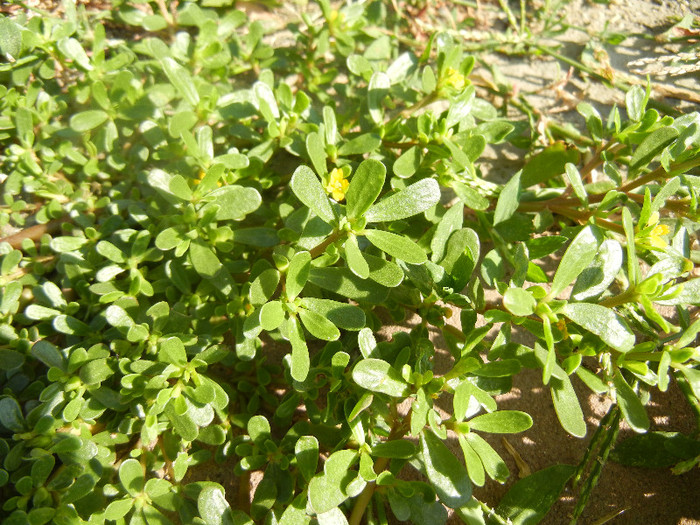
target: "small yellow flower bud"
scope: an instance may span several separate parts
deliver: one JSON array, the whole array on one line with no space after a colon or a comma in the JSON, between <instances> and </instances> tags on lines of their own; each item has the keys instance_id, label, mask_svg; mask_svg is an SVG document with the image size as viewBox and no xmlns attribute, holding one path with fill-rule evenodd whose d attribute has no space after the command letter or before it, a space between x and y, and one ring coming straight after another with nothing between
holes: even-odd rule
<instances>
[{"instance_id":1,"label":"small yellow flower bud","mask_svg":"<svg viewBox=\"0 0 700 525\"><path fill-rule=\"evenodd\" d=\"M445 85L449 86L459 91L463 90L466 86L467 82L464 76L458 71L451 67L447 69L445 77Z\"/></svg>"}]
</instances>

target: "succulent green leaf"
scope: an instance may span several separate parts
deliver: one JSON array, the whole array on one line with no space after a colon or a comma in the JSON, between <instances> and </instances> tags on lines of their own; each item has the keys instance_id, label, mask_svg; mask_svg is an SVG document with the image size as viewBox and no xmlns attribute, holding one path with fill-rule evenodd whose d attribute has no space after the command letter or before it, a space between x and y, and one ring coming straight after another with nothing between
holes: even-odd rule
<instances>
[{"instance_id":1,"label":"succulent green leaf","mask_svg":"<svg viewBox=\"0 0 700 525\"><path fill-rule=\"evenodd\" d=\"M427 260L427 256L421 247L411 240L401 235L382 230L374 229L369 230L365 230L364 234L369 241L375 246L389 255L396 258L411 264L424 264Z\"/></svg>"},{"instance_id":2,"label":"succulent green leaf","mask_svg":"<svg viewBox=\"0 0 700 525\"><path fill-rule=\"evenodd\" d=\"M573 190L576 196L584 206L588 207L588 196L583 183L580 173L574 164L568 162L565 166L565 172Z\"/></svg>"},{"instance_id":3,"label":"succulent green leaf","mask_svg":"<svg viewBox=\"0 0 700 525\"><path fill-rule=\"evenodd\" d=\"M577 279L571 293L571 297L577 301L581 301L601 295L612 284L621 268L623 261L623 251L621 245L616 240L610 239L606 239L601 245L590 266L583 270Z\"/></svg>"},{"instance_id":4,"label":"succulent green leaf","mask_svg":"<svg viewBox=\"0 0 700 525\"><path fill-rule=\"evenodd\" d=\"M375 304L380 304L385 300L389 292L389 289L376 283L371 280L364 280L357 277L347 268L330 267L324 268L316 268L312 267L309 276L309 281L322 288L333 292L353 300Z\"/></svg>"},{"instance_id":5,"label":"succulent green leaf","mask_svg":"<svg viewBox=\"0 0 700 525\"><path fill-rule=\"evenodd\" d=\"M400 285L404 278L404 274L401 268L395 263L373 255L362 253L363 257L367 263L369 268L369 278L379 284L392 288Z\"/></svg>"},{"instance_id":6,"label":"succulent green leaf","mask_svg":"<svg viewBox=\"0 0 700 525\"><path fill-rule=\"evenodd\" d=\"M480 487L484 485L485 481L485 471L481 459L474 449L465 438L462 434L458 435L458 440L465 459L465 463L471 482Z\"/></svg>"},{"instance_id":7,"label":"succulent green leaf","mask_svg":"<svg viewBox=\"0 0 700 525\"><path fill-rule=\"evenodd\" d=\"M352 465L357 461L358 455L356 451L346 449L334 452L326 461L324 465L324 472L313 477L308 486L308 496L311 507L318 515L328 512L342 503L348 498L347 489L352 479L350 474Z\"/></svg>"},{"instance_id":8,"label":"succulent green leaf","mask_svg":"<svg viewBox=\"0 0 700 525\"><path fill-rule=\"evenodd\" d=\"M356 276L362 279L366 279L369 277L370 271L368 264L363 255L358 245L356 235L350 234L344 244L345 256L348 267Z\"/></svg>"},{"instance_id":9,"label":"succulent green leaf","mask_svg":"<svg viewBox=\"0 0 700 525\"><path fill-rule=\"evenodd\" d=\"M254 84L253 89L258 107L263 116L268 123L275 122L280 116L279 109L272 89L264 82L259 81Z\"/></svg>"},{"instance_id":10,"label":"succulent green leaf","mask_svg":"<svg viewBox=\"0 0 700 525\"><path fill-rule=\"evenodd\" d=\"M208 202L201 210L206 213L208 208L217 204L218 208L216 216L216 220L242 220L247 215L258 209L262 201L261 196L256 189L252 188L235 185L229 185L214 189L204 197Z\"/></svg>"},{"instance_id":11,"label":"succulent green leaf","mask_svg":"<svg viewBox=\"0 0 700 525\"><path fill-rule=\"evenodd\" d=\"M147 177L149 185L158 191L162 196L171 201L177 202L180 201L189 201L192 197L192 192L184 178L179 175L172 175L160 169L155 168L150 172Z\"/></svg>"},{"instance_id":12,"label":"succulent green leaf","mask_svg":"<svg viewBox=\"0 0 700 525\"><path fill-rule=\"evenodd\" d=\"M521 187L521 180L522 172L519 171L507 182L501 191L497 201L493 222L494 226L511 218L517 209L520 203Z\"/></svg>"},{"instance_id":13,"label":"succulent green leaf","mask_svg":"<svg viewBox=\"0 0 700 525\"><path fill-rule=\"evenodd\" d=\"M312 310L300 309L298 313L300 319L305 328L314 336L325 341L336 341L340 336L340 332L336 326L329 320L320 314Z\"/></svg>"},{"instance_id":14,"label":"succulent green leaf","mask_svg":"<svg viewBox=\"0 0 700 525\"><path fill-rule=\"evenodd\" d=\"M296 253L292 258L289 264L285 284L287 298L291 301L295 299L303 289L308 279L311 265L311 256L309 252L305 251L301 251Z\"/></svg>"},{"instance_id":15,"label":"succulent green leaf","mask_svg":"<svg viewBox=\"0 0 700 525\"><path fill-rule=\"evenodd\" d=\"M317 132L312 132L307 135L306 142L306 147L307 153L316 172L318 174L322 176L328 173L326 161L326 156L325 145L322 136Z\"/></svg>"},{"instance_id":16,"label":"succulent green leaf","mask_svg":"<svg viewBox=\"0 0 700 525\"><path fill-rule=\"evenodd\" d=\"M475 433L470 432L463 437L478 455L487 474L493 479L503 484L507 479L509 475L509 471L507 466L503 460L498 454L482 437Z\"/></svg>"},{"instance_id":17,"label":"succulent green leaf","mask_svg":"<svg viewBox=\"0 0 700 525\"><path fill-rule=\"evenodd\" d=\"M89 59L83 47L77 39L69 37L59 39L56 45L60 52L67 58L73 61L83 69L89 71L93 69Z\"/></svg>"},{"instance_id":18,"label":"succulent green leaf","mask_svg":"<svg viewBox=\"0 0 700 525\"><path fill-rule=\"evenodd\" d=\"M396 440L391 440L378 443L372 447L372 456L379 457L405 459L410 459L417 453L418 449L412 442L404 439L400 439Z\"/></svg>"},{"instance_id":19,"label":"succulent green leaf","mask_svg":"<svg viewBox=\"0 0 700 525\"><path fill-rule=\"evenodd\" d=\"M379 359L370 358L359 361L353 370L352 377L355 382L362 387L373 392L383 393L393 397L401 397L406 395L408 391L408 386L399 372L395 369L387 362Z\"/></svg>"},{"instance_id":20,"label":"succulent green leaf","mask_svg":"<svg viewBox=\"0 0 700 525\"><path fill-rule=\"evenodd\" d=\"M290 317L287 322L288 323L287 330L288 336L292 347L291 360L291 374L293 379L302 383L306 378L310 368L310 362L309 351L300 325L296 317Z\"/></svg>"},{"instance_id":21,"label":"succulent green leaf","mask_svg":"<svg viewBox=\"0 0 700 525\"><path fill-rule=\"evenodd\" d=\"M319 314L339 328L356 331L361 329L365 326L366 318L363 310L356 306L328 299L312 298L305 298L301 300L303 307Z\"/></svg>"},{"instance_id":22,"label":"succulent green leaf","mask_svg":"<svg viewBox=\"0 0 700 525\"><path fill-rule=\"evenodd\" d=\"M531 293L521 288L513 288L511 287L506 290L503 297L503 301L505 308L514 315L522 317L526 317L533 314L537 305L537 302Z\"/></svg>"},{"instance_id":23,"label":"succulent green leaf","mask_svg":"<svg viewBox=\"0 0 700 525\"><path fill-rule=\"evenodd\" d=\"M676 305L689 304L696 305L700 304L700 278L690 279L684 282L675 285L669 288L662 297L653 301L662 305Z\"/></svg>"},{"instance_id":24,"label":"succulent green leaf","mask_svg":"<svg viewBox=\"0 0 700 525\"><path fill-rule=\"evenodd\" d=\"M447 210L438 225L431 241L431 261L437 263L443 258L448 240L452 233L462 228L464 216L464 207L461 203L454 205Z\"/></svg>"},{"instance_id":25,"label":"succulent green leaf","mask_svg":"<svg viewBox=\"0 0 700 525\"><path fill-rule=\"evenodd\" d=\"M409 178L414 175L419 168L422 161L422 156L421 151L417 146L413 146L401 154L401 156L393 163L393 171L395 175L401 178Z\"/></svg>"},{"instance_id":26,"label":"succulent green leaf","mask_svg":"<svg viewBox=\"0 0 700 525\"><path fill-rule=\"evenodd\" d=\"M618 369L613 376L613 382L616 390L617 402L625 420L635 432L644 433L649 429L650 421L645 408L640 399Z\"/></svg>"},{"instance_id":27,"label":"succulent green leaf","mask_svg":"<svg viewBox=\"0 0 700 525\"><path fill-rule=\"evenodd\" d=\"M683 460L691 459L700 455L700 442L684 434L677 432L666 432L656 431L630 437L617 444L610 454L612 460L625 466L644 468L669 468Z\"/></svg>"},{"instance_id":28,"label":"succulent green leaf","mask_svg":"<svg viewBox=\"0 0 700 525\"><path fill-rule=\"evenodd\" d=\"M113 501L108 505L104 512L104 516L106 519L114 521L119 520L125 516L132 508L135 500L130 497L126 498Z\"/></svg>"},{"instance_id":29,"label":"succulent green leaf","mask_svg":"<svg viewBox=\"0 0 700 525\"><path fill-rule=\"evenodd\" d=\"M251 285L249 293L249 298L252 305L263 305L274 294L278 286L280 279L280 274L275 268L268 268L262 272L256 277Z\"/></svg>"},{"instance_id":30,"label":"succulent green leaf","mask_svg":"<svg viewBox=\"0 0 700 525\"><path fill-rule=\"evenodd\" d=\"M183 367L187 365L188 362L185 347L180 338L178 337L171 337L160 341L158 356L160 361Z\"/></svg>"},{"instance_id":31,"label":"succulent green leaf","mask_svg":"<svg viewBox=\"0 0 700 525\"><path fill-rule=\"evenodd\" d=\"M319 458L319 444L318 439L314 436L302 436L297 441L295 445L295 456L297 461L297 465L305 480L309 480L315 475Z\"/></svg>"},{"instance_id":32,"label":"succulent green leaf","mask_svg":"<svg viewBox=\"0 0 700 525\"><path fill-rule=\"evenodd\" d=\"M669 126L657 129L645 138L639 145L630 159L630 170L633 171L648 165L651 161L678 137L679 131L673 127Z\"/></svg>"},{"instance_id":33,"label":"succulent green leaf","mask_svg":"<svg viewBox=\"0 0 700 525\"><path fill-rule=\"evenodd\" d=\"M521 187L524 189L536 184L545 182L564 173L566 164L569 163L576 165L579 159L579 154L576 148L569 149L564 142L556 142L531 158L522 171L521 182Z\"/></svg>"},{"instance_id":34,"label":"succulent green leaf","mask_svg":"<svg viewBox=\"0 0 700 525\"><path fill-rule=\"evenodd\" d=\"M161 64L166 75L173 86L177 91L189 105L196 107L200 100L199 94L194 84L193 79L187 70L170 57L161 58Z\"/></svg>"},{"instance_id":35,"label":"succulent green leaf","mask_svg":"<svg viewBox=\"0 0 700 525\"><path fill-rule=\"evenodd\" d=\"M596 335L613 348L621 352L629 352L635 344L635 337L625 321L611 309L594 303L568 303L563 310L563 314L578 325Z\"/></svg>"},{"instance_id":36,"label":"succulent green leaf","mask_svg":"<svg viewBox=\"0 0 700 525\"><path fill-rule=\"evenodd\" d=\"M197 506L201 517L206 525L235 525L241 522L235 519L232 511L228 503L225 498L224 491L220 486L206 486L200 493L197 499Z\"/></svg>"},{"instance_id":37,"label":"succulent green leaf","mask_svg":"<svg viewBox=\"0 0 700 525\"><path fill-rule=\"evenodd\" d=\"M420 434L420 444L423 461L428 479L435 490L440 500L447 506L451 508L457 508L467 503L471 497L471 485L466 467L431 430L426 428Z\"/></svg>"},{"instance_id":38,"label":"succulent green leaf","mask_svg":"<svg viewBox=\"0 0 700 525\"><path fill-rule=\"evenodd\" d=\"M573 436L581 438L585 436L587 429L583 413L577 396L570 379L566 374L559 374L555 373L550 379L549 386L556 414L563 429Z\"/></svg>"},{"instance_id":39,"label":"succulent green leaf","mask_svg":"<svg viewBox=\"0 0 700 525\"><path fill-rule=\"evenodd\" d=\"M378 134L370 133L364 133L341 145L338 150L338 154L343 156L358 155L363 155L372 152L381 145L382 141Z\"/></svg>"},{"instance_id":40,"label":"succulent green leaf","mask_svg":"<svg viewBox=\"0 0 700 525\"><path fill-rule=\"evenodd\" d=\"M335 217L332 207L327 195L318 178L309 167L301 165L295 171L290 182L292 190L298 199L324 221L329 224L333 222Z\"/></svg>"},{"instance_id":41,"label":"succulent green leaf","mask_svg":"<svg viewBox=\"0 0 700 525\"><path fill-rule=\"evenodd\" d=\"M529 414L520 411L512 410L502 410L500 411L479 415L469 420L469 428L473 430L490 433L515 433L522 432L530 428L533 422Z\"/></svg>"},{"instance_id":42,"label":"succulent green leaf","mask_svg":"<svg viewBox=\"0 0 700 525\"><path fill-rule=\"evenodd\" d=\"M197 273L203 277L208 278L214 278L222 268L222 264L212 249L204 240L197 238L190 243L189 254L192 265Z\"/></svg>"},{"instance_id":43,"label":"succulent green leaf","mask_svg":"<svg viewBox=\"0 0 700 525\"><path fill-rule=\"evenodd\" d=\"M595 226L588 225L581 230L572 241L560 261L559 266L554 276L550 292L550 297L555 297L575 280L592 262L603 240L599 231Z\"/></svg>"},{"instance_id":44,"label":"succulent green leaf","mask_svg":"<svg viewBox=\"0 0 700 525\"><path fill-rule=\"evenodd\" d=\"M0 399L0 423L7 429L16 433L23 432L25 429L25 425L24 420L20 406L14 398L8 396Z\"/></svg>"},{"instance_id":45,"label":"succulent green leaf","mask_svg":"<svg viewBox=\"0 0 700 525\"><path fill-rule=\"evenodd\" d=\"M644 89L641 86L635 85L626 94L625 100L626 102L626 107L629 118L634 121L640 121L644 113L647 101Z\"/></svg>"},{"instance_id":46,"label":"succulent green leaf","mask_svg":"<svg viewBox=\"0 0 700 525\"><path fill-rule=\"evenodd\" d=\"M21 30L17 24L12 20L3 16L0 20L0 53L4 54L8 59L16 61L19 57L21 52L22 42Z\"/></svg>"},{"instance_id":47,"label":"succulent green leaf","mask_svg":"<svg viewBox=\"0 0 700 525\"><path fill-rule=\"evenodd\" d=\"M73 130L81 133L95 129L107 121L109 117L105 111L101 110L88 110L74 114L70 119L70 126Z\"/></svg>"},{"instance_id":48,"label":"succulent green leaf","mask_svg":"<svg viewBox=\"0 0 700 525\"><path fill-rule=\"evenodd\" d=\"M263 329L267 331L271 331L279 328L286 317L284 309L280 301L270 301L263 305L260 312L260 323Z\"/></svg>"},{"instance_id":49,"label":"succulent green leaf","mask_svg":"<svg viewBox=\"0 0 700 525\"><path fill-rule=\"evenodd\" d=\"M377 222L399 220L421 213L430 209L438 203L441 195L439 185L434 178L423 179L388 197L383 199L369 208L364 215L368 222Z\"/></svg>"},{"instance_id":50,"label":"succulent green leaf","mask_svg":"<svg viewBox=\"0 0 700 525\"><path fill-rule=\"evenodd\" d=\"M502 498L495 510L497 514L514 525L525 525L537 523L547 514L554 503L558 500L568 481L576 471L576 467L569 465L554 465L530 475L516 482Z\"/></svg>"},{"instance_id":51,"label":"succulent green leaf","mask_svg":"<svg viewBox=\"0 0 700 525\"><path fill-rule=\"evenodd\" d=\"M119 477L120 481L129 494L136 497L144 491L145 483L144 468L138 460L133 458L129 458L123 462L119 467Z\"/></svg>"},{"instance_id":52,"label":"succulent green leaf","mask_svg":"<svg viewBox=\"0 0 700 525\"><path fill-rule=\"evenodd\" d=\"M371 159L367 159L360 164L352 177L347 191L345 196L346 202L346 214L349 219L353 219L361 217L372 205L380 194L385 182L386 174L386 168L381 162Z\"/></svg>"},{"instance_id":53,"label":"succulent green leaf","mask_svg":"<svg viewBox=\"0 0 700 525\"><path fill-rule=\"evenodd\" d=\"M23 365L25 361L25 356L19 352L14 350L6 349L0 349L0 370L11 370L19 367Z\"/></svg>"}]
</instances>

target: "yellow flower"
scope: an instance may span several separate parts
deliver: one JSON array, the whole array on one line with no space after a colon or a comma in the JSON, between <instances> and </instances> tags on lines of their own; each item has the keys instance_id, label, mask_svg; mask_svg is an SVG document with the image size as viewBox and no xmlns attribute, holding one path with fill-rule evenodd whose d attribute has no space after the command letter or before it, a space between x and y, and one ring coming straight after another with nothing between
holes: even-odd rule
<instances>
[{"instance_id":1,"label":"yellow flower","mask_svg":"<svg viewBox=\"0 0 700 525\"><path fill-rule=\"evenodd\" d=\"M650 233L648 238L649 244L653 247L660 249L665 249L668 245L666 241L662 236L667 235L670 231L669 227L664 224L657 224Z\"/></svg>"},{"instance_id":2,"label":"yellow flower","mask_svg":"<svg viewBox=\"0 0 700 525\"><path fill-rule=\"evenodd\" d=\"M329 174L329 181L326 187L326 191L332 194L333 199L339 202L345 198L345 194L349 186L349 181L344 178L343 171L335 167Z\"/></svg>"},{"instance_id":3,"label":"yellow flower","mask_svg":"<svg viewBox=\"0 0 700 525\"><path fill-rule=\"evenodd\" d=\"M450 67L446 72L444 81L446 85L451 87L459 91L463 90L467 84L466 78L458 71Z\"/></svg>"}]
</instances>

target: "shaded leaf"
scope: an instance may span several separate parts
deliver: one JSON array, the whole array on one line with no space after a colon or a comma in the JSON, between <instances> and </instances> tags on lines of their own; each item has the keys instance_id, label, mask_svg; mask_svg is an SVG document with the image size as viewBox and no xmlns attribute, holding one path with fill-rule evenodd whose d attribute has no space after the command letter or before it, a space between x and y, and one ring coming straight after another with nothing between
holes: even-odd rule
<instances>
[{"instance_id":1,"label":"shaded leaf","mask_svg":"<svg viewBox=\"0 0 700 525\"><path fill-rule=\"evenodd\" d=\"M541 470L516 482L503 497L496 508L496 513L503 518L509 520L514 525L533 525L539 522L549 511L552 506L558 499L567 482L576 471L576 467L569 465L554 465L554 466Z\"/></svg>"},{"instance_id":2,"label":"shaded leaf","mask_svg":"<svg viewBox=\"0 0 700 525\"><path fill-rule=\"evenodd\" d=\"M421 451L427 476L441 501L450 508L457 508L466 504L471 497L471 485L466 468L462 462L458 460L442 441L429 429L425 429L421 432L420 439Z\"/></svg>"}]
</instances>

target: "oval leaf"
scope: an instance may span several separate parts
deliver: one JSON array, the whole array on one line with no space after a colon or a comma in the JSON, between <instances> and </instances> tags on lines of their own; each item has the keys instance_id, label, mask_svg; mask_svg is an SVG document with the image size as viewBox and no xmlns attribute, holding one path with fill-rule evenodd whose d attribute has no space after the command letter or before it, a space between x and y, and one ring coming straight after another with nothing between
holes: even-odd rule
<instances>
[{"instance_id":1,"label":"oval leaf","mask_svg":"<svg viewBox=\"0 0 700 525\"><path fill-rule=\"evenodd\" d=\"M371 159L367 159L360 164L352 177L347 191L345 196L346 200L346 214L349 219L359 218L366 212L378 197L384 185L386 174L386 168L381 162Z\"/></svg>"},{"instance_id":2,"label":"oval leaf","mask_svg":"<svg viewBox=\"0 0 700 525\"><path fill-rule=\"evenodd\" d=\"M304 326L313 336L326 341L336 341L340 336L340 332L336 326L330 321L321 315L313 311L304 309L300 309L298 313L301 320Z\"/></svg>"},{"instance_id":3,"label":"oval leaf","mask_svg":"<svg viewBox=\"0 0 700 525\"><path fill-rule=\"evenodd\" d=\"M618 369L613 378L613 382L615 386L617 395L617 402L620 407L624 418L634 431L640 433L644 433L649 429L650 421L645 409L640 399L624 378Z\"/></svg>"},{"instance_id":4,"label":"oval leaf","mask_svg":"<svg viewBox=\"0 0 700 525\"><path fill-rule=\"evenodd\" d=\"M330 224L335 218L331 204L327 196L325 191L318 178L309 167L301 165L295 171L290 182L292 190L299 200L315 213L315 214L325 222Z\"/></svg>"},{"instance_id":5,"label":"oval leaf","mask_svg":"<svg viewBox=\"0 0 700 525\"><path fill-rule=\"evenodd\" d=\"M308 279L310 270L311 257L310 253L306 251L302 251L295 254L290 261L285 282L287 297L289 301L293 301L303 289Z\"/></svg>"},{"instance_id":6,"label":"oval leaf","mask_svg":"<svg viewBox=\"0 0 700 525\"><path fill-rule=\"evenodd\" d=\"M471 497L471 485L465 465L455 457L443 442L430 429L426 429L421 433L420 440L421 450L426 473L440 500L447 506L451 508L457 508L467 503Z\"/></svg>"},{"instance_id":7,"label":"oval leaf","mask_svg":"<svg viewBox=\"0 0 700 525\"><path fill-rule=\"evenodd\" d=\"M421 180L371 206L364 215L368 222L375 222L399 220L418 214L430 209L438 203L441 195L439 185L435 179L430 178Z\"/></svg>"},{"instance_id":8,"label":"oval leaf","mask_svg":"<svg viewBox=\"0 0 700 525\"><path fill-rule=\"evenodd\" d=\"M407 395L408 391L408 386L399 372L392 367L388 362L378 359L369 358L371 359L364 359L357 364L353 370L352 375L353 379L357 384L366 389L375 392L383 393L393 397L401 397Z\"/></svg>"},{"instance_id":9,"label":"oval leaf","mask_svg":"<svg viewBox=\"0 0 700 525\"><path fill-rule=\"evenodd\" d=\"M389 255L396 258L411 264L424 264L427 260L427 256L421 247L411 240L401 235L382 230L373 229L371 230L365 230L364 234L369 241L375 246Z\"/></svg>"},{"instance_id":10,"label":"oval leaf","mask_svg":"<svg viewBox=\"0 0 700 525\"><path fill-rule=\"evenodd\" d=\"M613 310L597 304L581 303L570 303L565 306L563 310L563 314L578 325L596 335L611 347L621 352L627 352L632 349L635 343L635 336L627 325L623 318L616 314Z\"/></svg>"},{"instance_id":11,"label":"oval leaf","mask_svg":"<svg viewBox=\"0 0 700 525\"><path fill-rule=\"evenodd\" d=\"M490 433L515 433L522 432L530 428L533 422L529 414L520 411L512 410L503 410L496 412L483 414L473 418L468 422L470 429Z\"/></svg>"}]
</instances>

